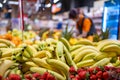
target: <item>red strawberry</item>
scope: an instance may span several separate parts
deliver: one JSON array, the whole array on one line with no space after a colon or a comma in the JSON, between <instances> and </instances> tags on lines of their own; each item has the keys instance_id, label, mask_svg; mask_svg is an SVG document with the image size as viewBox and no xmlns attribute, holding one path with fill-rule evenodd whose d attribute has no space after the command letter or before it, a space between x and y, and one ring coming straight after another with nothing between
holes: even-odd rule
<instances>
[{"instance_id":1,"label":"red strawberry","mask_svg":"<svg viewBox=\"0 0 120 80\"><path fill-rule=\"evenodd\" d=\"M40 78L42 76L38 73L34 73L31 75L35 78Z\"/></svg>"},{"instance_id":2,"label":"red strawberry","mask_svg":"<svg viewBox=\"0 0 120 80\"><path fill-rule=\"evenodd\" d=\"M99 79L100 78L102 77L102 71L98 71L96 75Z\"/></svg>"},{"instance_id":3,"label":"red strawberry","mask_svg":"<svg viewBox=\"0 0 120 80\"><path fill-rule=\"evenodd\" d=\"M77 75L75 76L75 80L81 80L81 77Z\"/></svg>"},{"instance_id":4,"label":"red strawberry","mask_svg":"<svg viewBox=\"0 0 120 80\"><path fill-rule=\"evenodd\" d=\"M79 68L77 71L77 73L80 73L82 71L86 71L83 69Z\"/></svg>"},{"instance_id":5,"label":"red strawberry","mask_svg":"<svg viewBox=\"0 0 120 80\"><path fill-rule=\"evenodd\" d=\"M89 73L92 74L94 70L94 68L88 68Z\"/></svg>"},{"instance_id":6,"label":"red strawberry","mask_svg":"<svg viewBox=\"0 0 120 80\"><path fill-rule=\"evenodd\" d=\"M31 74L27 74L23 76L26 78L24 79L31 80L32 80L32 78Z\"/></svg>"},{"instance_id":7,"label":"red strawberry","mask_svg":"<svg viewBox=\"0 0 120 80\"><path fill-rule=\"evenodd\" d=\"M96 79L99 80L103 80L100 78Z\"/></svg>"},{"instance_id":8,"label":"red strawberry","mask_svg":"<svg viewBox=\"0 0 120 80\"><path fill-rule=\"evenodd\" d=\"M103 79L106 80L110 77L109 76L108 72L103 72Z\"/></svg>"},{"instance_id":9,"label":"red strawberry","mask_svg":"<svg viewBox=\"0 0 120 80\"><path fill-rule=\"evenodd\" d=\"M46 80L55 80L55 77L53 76L49 73L46 78Z\"/></svg>"},{"instance_id":10,"label":"red strawberry","mask_svg":"<svg viewBox=\"0 0 120 80\"><path fill-rule=\"evenodd\" d=\"M105 71L109 71L110 69L110 67L106 66L104 66Z\"/></svg>"},{"instance_id":11,"label":"red strawberry","mask_svg":"<svg viewBox=\"0 0 120 80\"><path fill-rule=\"evenodd\" d=\"M43 75L42 74L40 78L42 79L46 79L48 74L49 74L49 72L45 72Z\"/></svg>"},{"instance_id":12,"label":"red strawberry","mask_svg":"<svg viewBox=\"0 0 120 80\"><path fill-rule=\"evenodd\" d=\"M100 71L102 70L98 67L96 67L95 69L96 71Z\"/></svg>"},{"instance_id":13,"label":"red strawberry","mask_svg":"<svg viewBox=\"0 0 120 80\"><path fill-rule=\"evenodd\" d=\"M15 74L10 74L8 78L10 79L8 80L21 80L21 77L19 75Z\"/></svg>"},{"instance_id":14,"label":"red strawberry","mask_svg":"<svg viewBox=\"0 0 120 80\"><path fill-rule=\"evenodd\" d=\"M75 76L71 74L70 76L71 80L73 78L75 78Z\"/></svg>"},{"instance_id":15,"label":"red strawberry","mask_svg":"<svg viewBox=\"0 0 120 80\"><path fill-rule=\"evenodd\" d=\"M96 75L91 75L90 78L90 80L96 80L97 79Z\"/></svg>"},{"instance_id":16,"label":"red strawberry","mask_svg":"<svg viewBox=\"0 0 120 80\"><path fill-rule=\"evenodd\" d=\"M0 74L0 80L2 80L2 76Z\"/></svg>"},{"instance_id":17,"label":"red strawberry","mask_svg":"<svg viewBox=\"0 0 120 80\"><path fill-rule=\"evenodd\" d=\"M69 70L69 71L71 74L75 74L76 72L75 68L72 66L71 66Z\"/></svg>"},{"instance_id":18,"label":"red strawberry","mask_svg":"<svg viewBox=\"0 0 120 80\"><path fill-rule=\"evenodd\" d=\"M87 71L82 71L78 73L79 77L82 79L86 79L86 77Z\"/></svg>"}]
</instances>

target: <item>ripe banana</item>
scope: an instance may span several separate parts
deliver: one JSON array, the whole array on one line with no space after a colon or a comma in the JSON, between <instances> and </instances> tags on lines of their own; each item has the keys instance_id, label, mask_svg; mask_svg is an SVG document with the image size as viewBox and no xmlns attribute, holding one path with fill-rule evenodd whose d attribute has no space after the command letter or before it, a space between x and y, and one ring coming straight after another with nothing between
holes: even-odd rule
<instances>
[{"instance_id":1,"label":"ripe banana","mask_svg":"<svg viewBox=\"0 0 120 80\"><path fill-rule=\"evenodd\" d=\"M74 57L74 56L78 54L82 51L84 50L91 49L95 51L99 52L96 47L90 46L82 46L82 47L71 52L71 55L73 59Z\"/></svg>"},{"instance_id":2,"label":"ripe banana","mask_svg":"<svg viewBox=\"0 0 120 80\"><path fill-rule=\"evenodd\" d=\"M76 64L77 63L82 60L82 58L86 55L91 54L89 53L94 53L98 54L98 52L94 50L90 49L85 50L87 49L85 49L83 50L77 54L75 56L73 60Z\"/></svg>"},{"instance_id":3,"label":"ripe banana","mask_svg":"<svg viewBox=\"0 0 120 80\"><path fill-rule=\"evenodd\" d=\"M89 53L91 54L87 54L87 55L83 57L82 61L88 60L91 59L92 59L98 54L94 53Z\"/></svg>"},{"instance_id":4,"label":"ripe banana","mask_svg":"<svg viewBox=\"0 0 120 80\"><path fill-rule=\"evenodd\" d=\"M76 70L77 70L77 66L76 65L72 59L71 55L70 54L70 53L64 45L64 53L66 61L66 62L69 66L73 66L75 69Z\"/></svg>"},{"instance_id":5,"label":"ripe banana","mask_svg":"<svg viewBox=\"0 0 120 80\"><path fill-rule=\"evenodd\" d=\"M105 47L101 48L101 51L108 52L117 52L120 56L120 47L118 45L114 44L109 44L111 45L103 46Z\"/></svg>"},{"instance_id":6,"label":"ripe banana","mask_svg":"<svg viewBox=\"0 0 120 80\"><path fill-rule=\"evenodd\" d=\"M104 58L100 60L91 66L91 67L104 66L109 63L110 63L111 58Z\"/></svg>"},{"instance_id":7,"label":"ripe banana","mask_svg":"<svg viewBox=\"0 0 120 80\"><path fill-rule=\"evenodd\" d=\"M27 58L31 58L31 57L30 53L26 50L25 49L23 53L22 54L22 55Z\"/></svg>"},{"instance_id":8,"label":"ripe banana","mask_svg":"<svg viewBox=\"0 0 120 80\"><path fill-rule=\"evenodd\" d=\"M92 45L93 46L94 45L92 41L85 39L81 40L80 40L75 44L78 45L78 44L85 45Z\"/></svg>"},{"instance_id":9,"label":"ripe banana","mask_svg":"<svg viewBox=\"0 0 120 80\"><path fill-rule=\"evenodd\" d=\"M48 64L53 65L51 66L56 65L54 67L58 69L59 70L63 71L66 75L67 78L68 76L69 70L69 66L65 63L59 60L53 59L48 59L46 60Z\"/></svg>"},{"instance_id":10,"label":"ripe banana","mask_svg":"<svg viewBox=\"0 0 120 80\"><path fill-rule=\"evenodd\" d=\"M114 63L113 64L114 67L120 66L120 60L118 60Z\"/></svg>"},{"instance_id":11,"label":"ripe banana","mask_svg":"<svg viewBox=\"0 0 120 80\"><path fill-rule=\"evenodd\" d=\"M39 66L45 68L52 70L51 66L46 62L46 60L38 58L32 58L32 61Z\"/></svg>"},{"instance_id":12,"label":"ripe banana","mask_svg":"<svg viewBox=\"0 0 120 80\"><path fill-rule=\"evenodd\" d=\"M7 69L14 64L14 62L10 60L4 60L2 64L0 66L0 75L3 76Z\"/></svg>"},{"instance_id":13,"label":"ripe banana","mask_svg":"<svg viewBox=\"0 0 120 80\"><path fill-rule=\"evenodd\" d=\"M70 52L71 52L82 47L83 46L85 45L74 45L72 46L71 47Z\"/></svg>"},{"instance_id":14,"label":"ripe banana","mask_svg":"<svg viewBox=\"0 0 120 80\"><path fill-rule=\"evenodd\" d=\"M26 49L29 53L32 58L34 53L35 55L37 53L36 49L32 46L31 45L27 45Z\"/></svg>"},{"instance_id":15,"label":"ripe banana","mask_svg":"<svg viewBox=\"0 0 120 80\"><path fill-rule=\"evenodd\" d=\"M64 37L60 38L60 40L65 46L68 50L69 52L71 47L68 41L64 38L62 38Z\"/></svg>"},{"instance_id":16,"label":"ripe banana","mask_svg":"<svg viewBox=\"0 0 120 80\"><path fill-rule=\"evenodd\" d=\"M4 39L0 39L0 43L3 43L9 46L10 47L14 48L15 46L15 44L8 40Z\"/></svg>"},{"instance_id":17,"label":"ripe banana","mask_svg":"<svg viewBox=\"0 0 120 80\"><path fill-rule=\"evenodd\" d=\"M4 73L3 78L4 80L7 76L8 78L9 73L10 75L11 69L9 69Z\"/></svg>"},{"instance_id":18,"label":"ripe banana","mask_svg":"<svg viewBox=\"0 0 120 80\"><path fill-rule=\"evenodd\" d=\"M41 51L40 51L33 55L33 57L38 58L44 58L45 57L52 58L52 55L49 51L43 50Z\"/></svg>"},{"instance_id":19,"label":"ripe banana","mask_svg":"<svg viewBox=\"0 0 120 80\"><path fill-rule=\"evenodd\" d=\"M78 68L83 67L87 67L92 65L96 63L95 62L93 59L88 59L90 60L86 60L79 62L76 64Z\"/></svg>"},{"instance_id":20,"label":"ripe banana","mask_svg":"<svg viewBox=\"0 0 120 80\"><path fill-rule=\"evenodd\" d=\"M66 80L63 76L58 73L54 72L54 71L43 68L37 67L31 67L30 70L32 72L37 72L41 74L45 73L47 71L52 74L58 79L56 80Z\"/></svg>"},{"instance_id":21,"label":"ripe banana","mask_svg":"<svg viewBox=\"0 0 120 80\"><path fill-rule=\"evenodd\" d=\"M8 46L6 44L2 43L0 43L0 48L8 48Z\"/></svg>"},{"instance_id":22,"label":"ripe banana","mask_svg":"<svg viewBox=\"0 0 120 80\"><path fill-rule=\"evenodd\" d=\"M25 62L25 64L31 67L40 67L38 65L31 61L27 61L29 62Z\"/></svg>"}]
</instances>

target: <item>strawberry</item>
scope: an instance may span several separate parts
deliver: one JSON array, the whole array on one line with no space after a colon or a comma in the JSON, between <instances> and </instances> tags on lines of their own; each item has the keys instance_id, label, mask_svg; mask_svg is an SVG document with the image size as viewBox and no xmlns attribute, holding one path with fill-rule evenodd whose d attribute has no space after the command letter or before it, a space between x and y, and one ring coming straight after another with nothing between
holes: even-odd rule
<instances>
[{"instance_id":1,"label":"strawberry","mask_svg":"<svg viewBox=\"0 0 120 80\"><path fill-rule=\"evenodd\" d=\"M100 67L96 67L95 70L97 71L101 71Z\"/></svg>"},{"instance_id":2,"label":"strawberry","mask_svg":"<svg viewBox=\"0 0 120 80\"><path fill-rule=\"evenodd\" d=\"M24 79L31 80L32 80L32 78L31 74L27 74L23 76L26 78Z\"/></svg>"},{"instance_id":3,"label":"strawberry","mask_svg":"<svg viewBox=\"0 0 120 80\"><path fill-rule=\"evenodd\" d=\"M96 79L99 80L103 80L100 78Z\"/></svg>"},{"instance_id":4,"label":"strawberry","mask_svg":"<svg viewBox=\"0 0 120 80\"><path fill-rule=\"evenodd\" d=\"M8 78L10 79L8 80L21 80L21 77L19 75L15 74L10 74Z\"/></svg>"},{"instance_id":5,"label":"strawberry","mask_svg":"<svg viewBox=\"0 0 120 80\"><path fill-rule=\"evenodd\" d=\"M75 68L72 66L71 66L69 70L69 71L71 74L75 74L76 72Z\"/></svg>"},{"instance_id":6,"label":"strawberry","mask_svg":"<svg viewBox=\"0 0 120 80\"><path fill-rule=\"evenodd\" d=\"M46 80L55 80L55 77L54 77L49 73L46 78Z\"/></svg>"},{"instance_id":7,"label":"strawberry","mask_svg":"<svg viewBox=\"0 0 120 80\"><path fill-rule=\"evenodd\" d=\"M2 76L0 74L0 80L2 80Z\"/></svg>"},{"instance_id":8,"label":"strawberry","mask_svg":"<svg viewBox=\"0 0 120 80\"><path fill-rule=\"evenodd\" d=\"M102 77L102 71L98 71L96 75L99 79L100 78Z\"/></svg>"},{"instance_id":9,"label":"strawberry","mask_svg":"<svg viewBox=\"0 0 120 80\"><path fill-rule=\"evenodd\" d=\"M88 68L89 73L92 74L94 70L94 68Z\"/></svg>"},{"instance_id":10,"label":"strawberry","mask_svg":"<svg viewBox=\"0 0 120 80\"><path fill-rule=\"evenodd\" d=\"M38 73L33 73L32 75L33 77L38 79L39 78L42 76Z\"/></svg>"},{"instance_id":11,"label":"strawberry","mask_svg":"<svg viewBox=\"0 0 120 80\"><path fill-rule=\"evenodd\" d=\"M90 78L90 80L96 80L97 79L96 75L91 75Z\"/></svg>"},{"instance_id":12,"label":"strawberry","mask_svg":"<svg viewBox=\"0 0 120 80\"><path fill-rule=\"evenodd\" d=\"M84 69L80 68L77 70L77 73L81 73L79 72L84 71Z\"/></svg>"},{"instance_id":13,"label":"strawberry","mask_svg":"<svg viewBox=\"0 0 120 80\"><path fill-rule=\"evenodd\" d=\"M106 80L110 77L109 76L108 72L103 72L103 79Z\"/></svg>"},{"instance_id":14,"label":"strawberry","mask_svg":"<svg viewBox=\"0 0 120 80\"><path fill-rule=\"evenodd\" d=\"M48 74L49 74L49 72L45 72L43 75L42 74L40 78L42 79L46 79Z\"/></svg>"},{"instance_id":15,"label":"strawberry","mask_svg":"<svg viewBox=\"0 0 120 80\"><path fill-rule=\"evenodd\" d=\"M109 71L110 69L110 67L106 66L104 66L105 71Z\"/></svg>"},{"instance_id":16,"label":"strawberry","mask_svg":"<svg viewBox=\"0 0 120 80\"><path fill-rule=\"evenodd\" d=\"M78 73L79 77L82 79L86 79L86 77L87 71L82 71Z\"/></svg>"},{"instance_id":17,"label":"strawberry","mask_svg":"<svg viewBox=\"0 0 120 80\"><path fill-rule=\"evenodd\" d=\"M71 74L70 76L71 80L73 78L75 78L75 76Z\"/></svg>"},{"instance_id":18,"label":"strawberry","mask_svg":"<svg viewBox=\"0 0 120 80\"><path fill-rule=\"evenodd\" d=\"M75 78L75 80L81 80L81 77L78 75L76 75Z\"/></svg>"}]
</instances>

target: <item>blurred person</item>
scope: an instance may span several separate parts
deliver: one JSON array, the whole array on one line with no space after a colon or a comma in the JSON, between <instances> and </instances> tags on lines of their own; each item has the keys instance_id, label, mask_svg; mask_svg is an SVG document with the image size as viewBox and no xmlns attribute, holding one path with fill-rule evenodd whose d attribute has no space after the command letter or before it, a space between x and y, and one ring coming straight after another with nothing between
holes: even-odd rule
<instances>
[{"instance_id":1,"label":"blurred person","mask_svg":"<svg viewBox=\"0 0 120 80\"><path fill-rule=\"evenodd\" d=\"M69 13L69 18L75 21L76 23L76 27L79 32L79 36L85 38L89 38L87 39L93 40L93 36L96 32L96 30L92 20L85 15L84 14L83 12L78 13L75 9L72 9Z\"/></svg>"}]
</instances>

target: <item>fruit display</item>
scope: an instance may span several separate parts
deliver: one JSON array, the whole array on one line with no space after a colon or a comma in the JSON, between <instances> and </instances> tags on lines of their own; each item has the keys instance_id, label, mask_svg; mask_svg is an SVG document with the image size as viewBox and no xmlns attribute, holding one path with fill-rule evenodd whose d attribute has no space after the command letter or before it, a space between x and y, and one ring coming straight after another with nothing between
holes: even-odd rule
<instances>
[{"instance_id":1,"label":"fruit display","mask_svg":"<svg viewBox=\"0 0 120 80\"><path fill-rule=\"evenodd\" d=\"M97 42L92 42L86 39L83 39L79 41L74 45L70 45L70 43L64 38L60 38L59 40L51 39L53 38L48 38L45 40L39 41L35 41L34 44L28 45L30 44L22 43L17 46L12 42L8 40L2 39L0 39L0 75L2 78L8 80L6 79L10 77L8 76L14 75L11 77L17 77L17 78L13 80L23 80L21 79L29 80L36 80L34 79L26 79L25 76L26 75L31 75L30 77L34 74L47 76L49 77L44 77L44 79L41 78L41 76L39 76L39 79L42 80L86 80L107 80L102 77L98 79L90 79L91 75L96 75L97 75L97 71L96 74L93 74L93 72L90 76L90 72L88 79L84 78L85 79L76 79L78 78L72 79L71 71L81 71L74 75L74 77L78 76L80 72L80 74L84 74L89 71L87 70L90 69L94 69L99 66L105 69L105 66L113 67L112 69L115 67L116 68L118 68L118 70L112 70L105 71L99 70L105 75L108 73L106 72L116 73L117 75L117 71L119 73L120 62L119 58L120 54L120 41L116 40L110 40L108 39ZM86 69L84 71L78 70L82 68ZM47 79L45 78L49 78L50 75L51 76L50 79ZM35 76L31 77L33 78Z\"/></svg>"}]
</instances>

